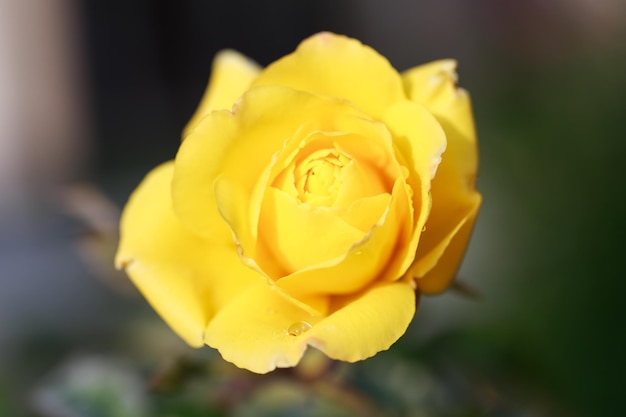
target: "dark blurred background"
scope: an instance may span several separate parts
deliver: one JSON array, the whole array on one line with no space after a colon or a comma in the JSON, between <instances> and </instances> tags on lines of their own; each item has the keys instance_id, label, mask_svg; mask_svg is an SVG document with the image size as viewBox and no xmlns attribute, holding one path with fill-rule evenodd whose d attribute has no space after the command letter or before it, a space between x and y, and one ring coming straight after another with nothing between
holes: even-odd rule
<instances>
[{"instance_id":1,"label":"dark blurred background","mask_svg":"<svg viewBox=\"0 0 626 417\"><path fill-rule=\"evenodd\" d=\"M74 376L81 387L105 369L118 386L138 387L170 356L185 355L215 363L217 357L207 348L197 352L184 347L122 276L111 269L119 207L149 169L175 155L182 130L204 91L215 52L226 47L236 49L264 65L292 51L302 39L323 29L355 37L379 51L400 71L435 59L451 57L459 60L460 84L472 93L481 153L478 185L485 199L460 278L481 293L477 300L454 292L424 299L408 334L393 348L362 364L349 365L347 380L390 415L432 416L613 416L622 415L625 341L623 256L625 227L624 192L626 65L626 3L608 0L503 1L499 0L353 1L181 1L149 0L93 2L73 0L30 1L0 0L0 415L74 416L173 415L219 415L207 401L188 410L161 414L162 399L139 389L130 412L93 413L68 406ZM403 393L404 409L389 408L384 404L401 401L373 383L377 377ZM263 405L243 405L249 398L226 408L235 415L259 415ZM86 378L76 377L87 362Z\"/></svg>"}]
</instances>

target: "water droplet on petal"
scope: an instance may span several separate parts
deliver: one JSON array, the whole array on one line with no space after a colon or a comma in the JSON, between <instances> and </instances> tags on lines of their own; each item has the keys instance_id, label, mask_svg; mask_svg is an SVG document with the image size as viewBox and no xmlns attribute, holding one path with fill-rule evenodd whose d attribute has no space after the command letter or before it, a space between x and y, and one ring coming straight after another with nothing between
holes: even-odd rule
<instances>
[{"instance_id":1,"label":"water droplet on petal","mask_svg":"<svg viewBox=\"0 0 626 417\"><path fill-rule=\"evenodd\" d=\"M290 336L298 336L306 332L312 328L311 324L305 321L300 321L294 323L290 325L287 331Z\"/></svg>"}]
</instances>

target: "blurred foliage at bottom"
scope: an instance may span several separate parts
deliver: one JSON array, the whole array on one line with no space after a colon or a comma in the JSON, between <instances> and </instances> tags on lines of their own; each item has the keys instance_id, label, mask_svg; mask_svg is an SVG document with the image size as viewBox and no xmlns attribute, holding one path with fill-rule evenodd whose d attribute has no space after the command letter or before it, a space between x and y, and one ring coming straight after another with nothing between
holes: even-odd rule
<instances>
[{"instance_id":1,"label":"blurred foliage at bottom","mask_svg":"<svg viewBox=\"0 0 626 417\"><path fill-rule=\"evenodd\" d=\"M330 361L315 351L309 351L301 365L294 369L280 370L268 375L255 375L224 362L211 351L205 350L173 358L162 358L160 370L140 361L96 355L71 356L45 378L41 380L29 394L30 413L44 417L117 417L170 416L189 417L212 416L420 416L462 417L481 416L559 416L561 412L530 385L508 377L497 370L497 359L489 358L492 368L487 373L480 357L463 362L451 355L450 346L456 345L454 336L450 335L448 340L435 340L420 354L405 352L385 352L372 359L355 365Z\"/></svg>"},{"instance_id":2,"label":"blurred foliage at bottom","mask_svg":"<svg viewBox=\"0 0 626 417\"><path fill-rule=\"evenodd\" d=\"M559 416L563 412L531 384L503 370L507 359L485 349L489 341L453 331L434 338L416 349L409 343L400 342L390 351L384 352L369 360L353 364L332 361L311 348L300 365L293 369L280 369L267 375L256 375L225 362L211 349L192 350L181 344L167 327L149 323L142 323L141 337L130 337L122 355L80 354L69 356L38 382L28 394L29 414L44 417L142 417L147 416L174 417L227 416L253 417L274 416L413 416L417 417L528 416ZM17 415L8 412L1 415Z\"/></svg>"}]
</instances>

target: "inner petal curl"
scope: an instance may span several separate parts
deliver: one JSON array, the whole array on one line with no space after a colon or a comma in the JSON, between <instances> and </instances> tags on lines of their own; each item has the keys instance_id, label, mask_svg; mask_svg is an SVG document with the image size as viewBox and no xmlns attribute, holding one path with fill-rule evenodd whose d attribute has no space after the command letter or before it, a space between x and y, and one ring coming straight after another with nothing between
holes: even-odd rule
<instances>
[{"instance_id":1,"label":"inner petal curl","mask_svg":"<svg viewBox=\"0 0 626 417\"><path fill-rule=\"evenodd\" d=\"M381 159L375 140L352 133L315 131L297 138L293 137L276 157L263 200L259 223L257 249L257 262L266 273L276 279L301 269L313 267L345 256L357 243L362 241L373 227L380 222L389 207L393 182L400 173L382 169L371 158ZM369 148L373 155L366 158L354 149L360 146Z\"/></svg>"},{"instance_id":2,"label":"inner petal curl","mask_svg":"<svg viewBox=\"0 0 626 417\"><path fill-rule=\"evenodd\" d=\"M295 162L294 173L295 186L298 193L298 200L303 203L318 206L332 206L342 183L342 174L343 168L350 164L352 160L351 157L340 151L335 148L331 149L323 149L313 152L308 155L299 155Z\"/></svg>"}]
</instances>

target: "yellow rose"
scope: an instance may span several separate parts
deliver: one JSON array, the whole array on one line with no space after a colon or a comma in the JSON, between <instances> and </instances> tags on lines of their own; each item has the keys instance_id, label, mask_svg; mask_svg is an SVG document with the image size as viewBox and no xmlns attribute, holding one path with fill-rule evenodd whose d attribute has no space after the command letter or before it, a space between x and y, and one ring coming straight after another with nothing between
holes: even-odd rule
<instances>
[{"instance_id":1,"label":"yellow rose","mask_svg":"<svg viewBox=\"0 0 626 417\"><path fill-rule=\"evenodd\" d=\"M332 358L351 362L362 360L390 347L405 331L415 312L416 294L441 292L452 282L467 243L481 199L474 186L477 167L476 139L468 93L456 87L455 61L444 60L417 67L400 75L384 57L356 40L324 32L304 40L295 52L262 69L234 51L218 53L206 94L186 129L177 158L154 169L131 196L121 220L121 240L116 260L164 320L191 346L209 345L219 350L225 360L258 373L297 365L308 345L316 348Z\"/></svg>"}]
</instances>

